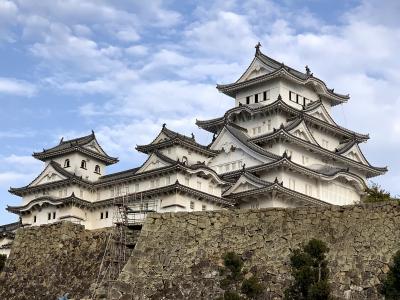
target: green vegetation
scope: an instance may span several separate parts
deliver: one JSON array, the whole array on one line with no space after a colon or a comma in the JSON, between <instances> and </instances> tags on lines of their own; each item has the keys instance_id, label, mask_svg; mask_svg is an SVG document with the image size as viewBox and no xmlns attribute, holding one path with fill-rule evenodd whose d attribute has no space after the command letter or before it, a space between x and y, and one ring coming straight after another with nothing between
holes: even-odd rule
<instances>
[{"instance_id":1,"label":"green vegetation","mask_svg":"<svg viewBox=\"0 0 400 300\"><path fill-rule=\"evenodd\" d=\"M5 254L0 254L0 272L2 272L5 266L6 261L7 257Z\"/></svg>"},{"instance_id":2,"label":"green vegetation","mask_svg":"<svg viewBox=\"0 0 400 300\"><path fill-rule=\"evenodd\" d=\"M373 203L386 201L395 200L391 197L390 193L385 190L379 185L375 183L372 183L371 186L366 189L366 197L364 200L365 203Z\"/></svg>"},{"instance_id":3,"label":"green vegetation","mask_svg":"<svg viewBox=\"0 0 400 300\"><path fill-rule=\"evenodd\" d=\"M243 268L244 263L240 256L233 252L229 252L224 255L223 259L224 263L224 267L220 269L220 274L224 276L220 283L221 288L224 290L223 296L219 297L218 300L229 300L252 299L257 299L261 296L264 289L262 285L254 275L246 279L245 276L247 272ZM240 287L241 294L238 292Z\"/></svg>"},{"instance_id":4,"label":"green vegetation","mask_svg":"<svg viewBox=\"0 0 400 300\"><path fill-rule=\"evenodd\" d=\"M290 258L290 262L292 270L292 275L294 278L294 282L289 288L285 290L285 295L284 299L289 300L323 300L330 299L330 288L328 280L329 271L327 267L327 261L325 256L329 249L324 242L316 239L311 239L308 244L299 249L294 250Z\"/></svg>"},{"instance_id":5,"label":"green vegetation","mask_svg":"<svg viewBox=\"0 0 400 300\"><path fill-rule=\"evenodd\" d=\"M386 276L385 280L383 282L381 290L381 294L385 296L385 299L390 300L400 299L400 251L396 251L398 252L394 255L393 262L393 263L390 267L389 271Z\"/></svg>"}]
</instances>

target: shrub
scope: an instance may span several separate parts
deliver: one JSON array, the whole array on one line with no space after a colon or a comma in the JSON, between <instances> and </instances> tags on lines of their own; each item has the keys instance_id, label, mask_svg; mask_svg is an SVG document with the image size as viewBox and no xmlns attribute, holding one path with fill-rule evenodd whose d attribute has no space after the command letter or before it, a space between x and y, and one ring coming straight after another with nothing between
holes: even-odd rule
<instances>
[{"instance_id":1,"label":"shrub","mask_svg":"<svg viewBox=\"0 0 400 300\"><path fill-rule=\"evenodd\" d=\"M243 262L240 256L233 252L228 252L224 257L224 263L225 267L231 271L231 273L232 279L236 280L240 278L241 273L243 265Z\"/></svg>"},{"instance_id":2,"label":"shrub","mask_svg":"<svg viewBox=\"0 0 400 300\"><path fill-rule=\"evenodd\" d=\"M389 271L387 274L385 279L382 284L381 292L385 297L385 299L392 300L396 299L400 299L400 251L397 251L393 258L393 263L390 267Z\"/></svg>"},{"instance_id":3,"label":"shrub","mask_svg":"<svg viewBox=\"0 0 400 300\"><path fill-rule=\"evenodd\" d=\"M248 279L245 279L242 283L241 289L242 293L246 295L248 298L253 299L262 294L263 288L263 287L258 281L256 277L253 276Z\"/></svg>"},{"instance_id":4,"label":"shrub","mask_svg":"<svg viewBox=\"0 0 400 300\"><path fill-rule=\"evenodd\" d=\"M6 260L7 260L7 256L4 254L0 254L0 272L2 272L5 266Z\"/></svg>"},{"instance_id":5,"label":"shrub","mask_svg":"<svg viewBox=\"0 0 400 300\"><path fill-rule=\"evenodd\" d=\"M325 255L329 250L325 243L317 239L313 239L308 242L308 244L299 249L294 250L290 258L290 262L292 270L292 275L294 278L294 282L285 292L285 299L290 300L302 300L304 299L311 300L330 299L330 288L328 282L328 277L329 273L326 260Z\"/></svg>"},{"instance_id":6,"label":"shrub","mask_svg":"<svg viewBox=\"0 0 400 300\"><path fill-rule=\"evenodd\" d=\"M226 291L225 290L223 299L226 300L240 300L241 298L238 293L231 291Z\"/></svg>"},{"instance_id":7,"label":"shrub","mask_svg":"<svg viewBox=\"0 0 400 300\"><path fill-rule=\"evenodd\" d=\"M220 268L219 272L221 276L225 276L220 280L220 287L225 291L223 295L216 299L219 300L236 300L243 299L243 295L242 295L237 292L240 288L242 293L247 296L244 299L254 299L263 293L263 286L260 284L255 276L253 276L247 279L243 279L247 271L242 269L244 264L242 258L234 252L228 252L223 256L224 264L224 268Z\"/></svg>"}]
</instances>

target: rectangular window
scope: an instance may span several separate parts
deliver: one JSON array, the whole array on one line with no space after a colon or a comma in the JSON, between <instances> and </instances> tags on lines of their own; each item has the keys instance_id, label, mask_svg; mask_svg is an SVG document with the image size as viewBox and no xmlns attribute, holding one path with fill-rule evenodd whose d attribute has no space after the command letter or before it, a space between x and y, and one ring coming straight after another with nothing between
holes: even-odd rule
<instances>
[{"instance_id":1,"label":"rectangular window","mask_svg":"<svg viewBox=\"0 0 400 300\"><path fill-rule=\"evenodd\" d=\"M197 181L197 189L200 190L201 190L202 185L200 181Z\"/></svg>"},{"instance_id":2,"label":"rectangular window","mask_svg":"<svg viewBox=\"0 0 400 300\"><path fill-rule=\"evenodd\" d=\"M258 103L258 94L256 94L255 93L254 98L255 103Z\"/></svg>"},{"instance_id":3,"label":"rectangular window","mask_svg":"<svg viewBox=\"0 0 400 300\"><path fill-rule=\"evenodd\" d=\"M312 186L308 184L305 184L305 194L311 196L312 196Z\"/></svg>"},{"instance_id":4,"label":"rectangular window","mask_svg":"<svg viewBox=\"0 0 400 300\"><path fill-rule=\"evenodd\" d=\"M103 219L104 217L104 215L102 211L100 214L100 219Z\"/></svg>"},{"instance_id":5,"label":"rectangular window","mask_svg":"<svg viewBox=\"0 0 400 300\"><path fill-rule=\"evenodd\" d=\"M293 101L292 96L293 93L290 91L289 92L289 100Z\"/></svg>"},{"instance_id":6,"label":"rectangular window","mask_svg":"<svg viewBox=\"0 0 400 300\"><path fill-rule=\"evenodd\" d=\"M189 179L189 177L185 177L185 185L188 186L189 186L190 177Z\"/></svg>"},{"instance_id":7,"label":"rectangular window","mask_svg":"<svg viewBox=\"0 0 400 300\"><path fill-rule=\"evenodd\" d=\"M263 94L263 101L266 101L267 99L267 91L264 91Z\"/></svg>"},{"instance_id":8,"label":"rectangular window","mask_svg":"<svg viewBox=\"0 0 400 300\"><path fill-rule=\"evenodd\" d=\"M135 184L135 192L138 192L139 190L139 183Z\"/></svg>"},{"instance_id":9,"label":"rectangular window","mask_svg":"<svg viewBox=\"0 0 400 300\"><path fill-rule=\"evenodd\" d=\"M165 184L168 185L170 185L171 180L170 176L167 176L165 180Z\"/></svg>"},{"instance_id":10,"label":"rectangular window","mask_svg":"<svg viewBox=\"0 0 400 300\"><path fill-rule=\"evenodd\" d=\"M105 218L108 218L109 215L107 210L105 213Z\"/></svg>"},{"instance_id":11,"label":"rectangular window","mask_svg":"<svg viewBox=\"0 0 400 300\"><path fill-rule=\"evenodd\" d=\"M267 122L267 127L268 131L271 131L272 127L271 126L271 119L268 119Z\"/></svg>"},{"instance_id":12,"label":"rectangular window","mask_svg":"<svg viewBox=\"0 0 400 300\"><path fill-rule=\"evenodd\" d=\"M48 213L48 220L51 220L51 213Z\"/></svg>"},{"instance_id":13,"label":"rectangular window","mask_svg":"<svg viewBox=\"0 0 400 300\"><path fill-rule=\"evenodd\" d=\"M303 165L307 165L309 160L309 158L307 156L303 155L302 156L302 163Z\"/></svg>"},{"instance_id":14,"label":"rectangular window","mask_svg":"<svg viewBox=\"0 0 400 300\"><path fill-rule=\"evenodd\" d=\"M246 99L246 104L250 104L250 96L247 96Z\"/></svg>"},{"instance_id":15,"label":"rectangular window","mask_svg":"<svg viewBox=\"0 0 400 300\"><path fill-rule=\"evenodd\" d=\"M210 194L213 194L214 192L214 188L212 184L209 184L208 189Z\"/></svg>"},{"instance_id":16,"label":"rectangular window","mask_svg":"<svg viewBox=\"0 0 400 300\"><path fill-rule=\"evenodd\" d=\"M53 212L53 219L57 218L56 217L56 212Z\"/></svg>"},{"instance_id":17,"label":"rectangular window","mask_svg":"<svg viewBox=\"0 0 400 300\"><path fill-rule=\"evenodd\" d=\"M37 221L37 216L35 215L33 219L33 222L36 223Z\"/></svg>"},{"instance_id":18,"label":"rectangular window","mask_svg":"<svg viewBox=\"0 0 400 300\"><path fill-rule=\"evenodd\" d=\"M194 201L190 201L190 209L194 210L195 209L195 205Z\"/></svg>"},{"instance_id":19,"label":"rectangular window","mask_svg":"<svg viewBox=\"0 0 400 300\"><path fill-rule=\"evenodd\" d=\"M96 200L100 200L100 191L97 191L96 195L97 194L96 198L98 199Z\"/></svg>"},{"instance_id":20,"label":"rectangular window","mask_svg":"<svg viewBox=\"0 0 400 300\"><path fill-rule=\"evenodd\" d=\"M81 188L80 191L80 198L82 198L82 200L84 196L84 192Z\"/></svg>"},{"instance_id":21,"label":"rectangular window","mask_svg":"<svg viewBox=\"0 0 400 300\"><path fill-rule=\"evenodd\" d=\"M299 103L300 102L299 99L300 98L298 94L296 96L296 103Z\"/></svg>"},{"instance_id":22,"label":"rectangular window","mask_svg":"<svg viewBox=\"0 0 400 300\"><path fill-rule=\"evenodd\" d=\"M206 205L203 204L202 207L202 211L205 211L206 209Z\"/></svg>"},{"instance_id":23,"label":"rectangular window","mask_svg":"<svg viewBox=\"0 0 400 300\"><path fill-rule=\"evenodd\" d=\"M295 180L291 178L289 180L289 189L295 190L296 189L295 186Z\"/></svg>"},{"instance_id":24,"label":"rectangular window","mask_svg":"<svg viewBox=\"0 0 400 300\"><path fill-rule=\"evenodd\" d=\"M328 148L329 144L329 142L327 140L323 139L322 141L322 145L324 148Z\"/></svg>"}]
</instances>

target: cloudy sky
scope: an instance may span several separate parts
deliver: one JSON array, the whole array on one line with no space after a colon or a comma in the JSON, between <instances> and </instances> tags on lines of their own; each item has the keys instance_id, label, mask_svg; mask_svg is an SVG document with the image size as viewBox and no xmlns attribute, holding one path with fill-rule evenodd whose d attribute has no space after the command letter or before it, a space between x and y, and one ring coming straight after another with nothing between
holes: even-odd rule
<instances>
[{"instance_id":1,"label":"cloudy sky","mask_svg":"<svg viewBox=\"0 0 400 300\"><path fill-rule=\"evenodd\" d=\"M99 0L0 0L0 224L17 219L5 211L6 205L19 205L20 199L7 193L8 188L26 185L42 170L43 164L31 157L32 152L55 145L61 137L70 138L88 134L93 129L109 155L120 157L120 163L109 168L110 172L138 166L145 158L134 150L135 145L150 142L164 122L171 128L187 134L193 132L200 141L207 142L210 137L195 127L195 118L206 119L218 116L233 105L232 99L217 92L214 84L232 82L238 78L253 58L255 44L260 40L264 53L300 70L307 64L315 75L324 80L334 91L352 95L349 103L335 108L334 117L341 125L362 133L370 133L371 140L361 146L372 165L390 167L387 175L373 179L394 195L400 195L400 170L398 162L400 147L400 60L398 56L400 45L400 2L396 0L335 0L274 1L262 0L183 1Z\"/></svg>"}]
</instances>

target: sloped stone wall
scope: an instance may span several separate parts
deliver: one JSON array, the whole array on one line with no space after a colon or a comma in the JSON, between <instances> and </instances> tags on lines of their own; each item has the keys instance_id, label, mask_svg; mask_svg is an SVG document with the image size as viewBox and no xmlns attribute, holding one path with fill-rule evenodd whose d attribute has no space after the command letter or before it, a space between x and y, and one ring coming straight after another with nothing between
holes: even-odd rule
<instances>
[{"instance_id":1,"label":"sloped stone wall","mask_svg":"<svg viewBox=\"0 0 400 300\"><path fill-rule=\"evenodd\" d=\"M104 251L108 230L97 230L91 231L85 230L83 226L70 223L57 223L55 224L19 229L15 237L6 269L0 276L0 299L15 300L39 299L44 300L54 300L67 292L75 299L80 299L90 295L89 287L96 280Z\"/></svg>"},{"instance_id":2,"label":"sloped stone wall","mask_svg":"<svg viewBox=\"0 0 400 300\"><path fill-rule=\"evenodd\" d=\"M119 279L113 286L111 299L215 299L223 293L219 286L220 277L218 269L222 264L222 255L231 250L241 255L245 262L245 268L263 282L265 289L262 299L281 299L284 290L292 279L290 275L288 258L291 250L313 238L321 239L327 243L330 249L328 257L330 273L330 279L334 294L339 299L381 299L378 289L381 280L388 269L388 264L396 250L400 250L400 205L395 203L343 207L245 210L184 213L151 214L147 219L136 247L129 261Z\"/></svg>"}]
</instances>

